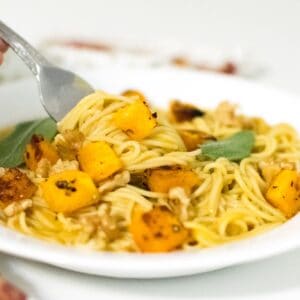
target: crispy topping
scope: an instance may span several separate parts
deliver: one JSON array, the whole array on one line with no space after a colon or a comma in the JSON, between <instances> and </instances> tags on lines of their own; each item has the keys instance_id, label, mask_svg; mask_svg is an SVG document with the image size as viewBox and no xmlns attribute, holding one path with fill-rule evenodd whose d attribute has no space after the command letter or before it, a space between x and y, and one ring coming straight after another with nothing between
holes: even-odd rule
<instances>
[{"instance_id":1,"label":"crispy topping","mask_svg":"<svg viewBox=\"0 0 300 300\"><path fill-rule=\"evenodd\" d=\"M215 114L216 119L221 125L226 126L240 126L241 124L239 117L236 114L236 106L226 101L222 102L221 102L216 109Z\"/></svg>"},{"instance_id":2,"label":"crispy topping","mask_svg":"<svg viewBox=\"0 0 300 300\"><path fill-rule=\"evenodd\" d=\"M31 198L37 189L35 185L31 181L26 174L17 169L18 168L13 168L7 170L4 175L0 176L0 201L5 202L19 201L19 200Z\"/></svg>"},{"instance_id":3,"label":"crispy topping","mask_svg":"<svg viewBox=\"0 0 300 300\"><path fill-rule=\"evenodd\" d=\"M251 118L243 116L241 118L243 128L246 129L252 130L259 134L265 134L270 130L270 126L261 118Z\"/></svg>"},{"instance_id":4,"label":"crispy topping","mask_svg":"<svg viewBox=\"0 0 300 300\"><path fill-rule=\"evenodd\" d=\"M202 117L205 113L205 112L194 106L190 104L183 103L179 101L175 100L176 101L172 101L170 107L171 121L181 123L179 122L190 121L196 117Z\"/></svg>"},{"instance_id":5,"label":"crispy topping","mask_svg":"<svg viewBox=\"0 0 300 300\"><path fill-rule=\"evenodd\" d=\"M44 139L42 136L37 135L33 135L31 139L31 144L34 150L34 157L38 162L42 157L43 153L40 147L40 143L45 140ZM30 157L30 153L28 152L25 154L29 157L28 158Z\"/></svg>"},{"instance_id":6,"label":"crispy topping","mask_svg":"<svg viewBox=\"0 0 300 300\"><path fill-rule=\"evenodd\" d=\"M140 188L148 190L147 175L147 171L146 171L142 173L135 173L131 174L130 179L129 185L130 184L136 186Z\"/></svg>"},{"instance_id":7,"label":"crispy topping","mask_svg":"<svg viewBox=\"0 0 300 300\"><path fill-rule=\"evenodd\" d=\"M79 149L83 146L84 136L80 131L76 130L67 130L62 133L62 134L58 135L55 141L58 152L60 156L63 160L75 160L77 156Z\"/></svg>"}]
</instances>

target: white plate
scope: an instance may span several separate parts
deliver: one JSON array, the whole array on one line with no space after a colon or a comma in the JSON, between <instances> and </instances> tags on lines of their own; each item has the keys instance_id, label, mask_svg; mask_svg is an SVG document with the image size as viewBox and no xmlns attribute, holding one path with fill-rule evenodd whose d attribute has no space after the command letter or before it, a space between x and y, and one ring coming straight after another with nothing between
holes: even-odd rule
<instances>
[{"instance_id":1,"label":"white plate","mask_svg":"<svg viewBox=\"0 0 300 300\"><path fill-rule=\"evenodd\" d=\"M64 268L85 273L115 277L142 278L172 277L199 273L265 258L300 246L300 214L288 222L274 230L253 238L209 249L200 250L192 253L179 252L175 253L150 255L142 254L130 254L100 253L79 249L73 249L36 240L5 228L0 227L0 251ZM205 107L213 107L221 100L227 99L240 104L242 112L252 115L261 115L271 122L288 121L300 129L299 106L299 99L287 94L266 88L235 78L206 73L168 70L139 70L111 69L83 75L96 87L111 92L118 92L130 88L136 88L142 90L155 106L165 106L170 98L178 98L193 102ZM27 80L5 85L0 88L0 126L11 124L24 120L45 115L38 99L35 81Z\"/></svg>"}]
</instances>

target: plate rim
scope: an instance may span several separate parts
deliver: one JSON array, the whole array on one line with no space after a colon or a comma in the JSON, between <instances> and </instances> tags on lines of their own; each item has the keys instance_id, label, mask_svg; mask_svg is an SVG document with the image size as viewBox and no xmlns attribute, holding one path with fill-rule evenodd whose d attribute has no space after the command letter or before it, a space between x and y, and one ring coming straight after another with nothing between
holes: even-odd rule
<instances>
[{"instance_id":1,"label":"plate rim","mask_svg":"<svg viewBox=\"0 0 300 300\"><path fill-rule=\"evenodd\" d=\"M233 242L216 247L204 249L194 252L175 252L164 254L126 254L89 251L81 249L71 248L59 245L53 244L27 236L4 227L0 226L0 251L9 254L71 270L89 274L100 275L123 278L154 278L173 277L196 274L252 261L256 261L282 253L300 246L300 240L287 238L283 238L288 242L288 247L280 246L270 249L266 249L258 255L251 251L246 254L240 255L240 244L248 244L251 240L253 244L255 239L260 239L266 235L272 235L286 225L292 222L296 219L300 219L299 215L277 228L273 229L269 232L237 242ZM145 69L110 68L108 72L122 72L134 74L145 73L155 74L160 73L172 74L172 76L195 76L201 78L207 77L211 80L224 81L227 83L241 85L246 89L254 89L269 94L275 94L281 98L285 97L289 99L288 101L298 101L298 96L292 94L272 87L267 87L263 85L227 75L222 75L209 72L202 72L186 70L175 70L171 68ZM215 255L228 250L229 250L228 261L220 261L209 264L204 268L199 265L199 260L209 252L209 255ZM4 84L0 87L0 96L3 89L12 89L19 85L26 84L34 80L28 78ZM95 76L91 74L99 74L99 71L94 71L89 74L80 74L84 77ZM171 264L179 259L184 260L184 264L173 264ZM168 258L168 268L162 263ZM13 242L7 243L11 237ZM86 257L81 253L88 253ZM47 252L51 249L50 256ZM97 259L97 264L92 260ZM23 245L23 250L19 250ZM105 72L105 69L100 72Z\"/></svg>"}]
</instances>

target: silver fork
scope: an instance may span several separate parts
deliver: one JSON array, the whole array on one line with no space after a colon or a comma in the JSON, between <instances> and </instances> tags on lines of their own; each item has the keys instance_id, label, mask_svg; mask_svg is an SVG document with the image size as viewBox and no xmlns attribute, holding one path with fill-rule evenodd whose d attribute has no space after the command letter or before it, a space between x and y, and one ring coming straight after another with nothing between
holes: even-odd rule
<instances>
[{"instance_id":1,"label":"silver fork","mask_svg":"<svg viewBox=\"0 0 300 300\"><path fill-rule=\"evenodd\" d=\"M29 68L37 80L41 102L45 109L52 118L57 121L61 120L83 97L93 92L94 90L90 84L74 73L57 67L53 65L49 62L32 46L19 35L0 20L0 38L4 40Z\"/></svg>"}]
</instances>

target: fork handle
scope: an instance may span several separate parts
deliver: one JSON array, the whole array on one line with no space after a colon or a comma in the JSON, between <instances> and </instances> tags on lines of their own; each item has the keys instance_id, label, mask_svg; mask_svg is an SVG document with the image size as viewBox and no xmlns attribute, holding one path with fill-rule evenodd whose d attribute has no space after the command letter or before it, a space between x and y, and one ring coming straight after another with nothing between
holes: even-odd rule
<instances>
[{"instance_id":1,"label":"fork handle","mask_svg":"<svg viewBox=\"0 0 300 300\"><path fill-rule=\"evenodd\" d=\"M21 59L29 68L35 76L38 75L39 71L41 67L47 65L51 65L38 51L19 35L13 30L6 25L0 20L0 38L4 40Z\"/></svg>"}]
</instances>

